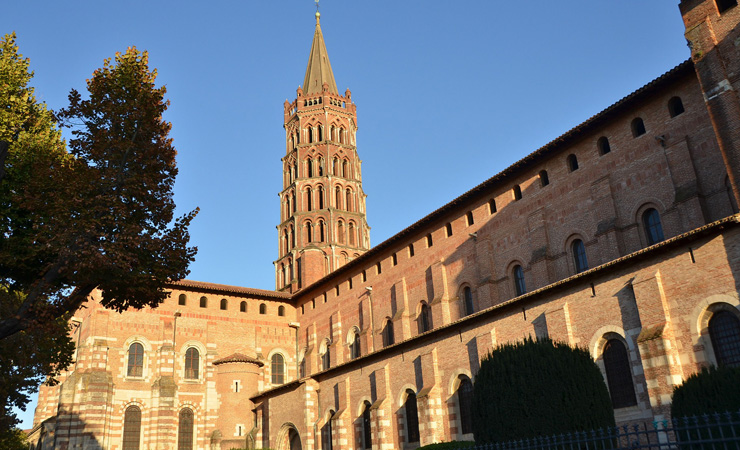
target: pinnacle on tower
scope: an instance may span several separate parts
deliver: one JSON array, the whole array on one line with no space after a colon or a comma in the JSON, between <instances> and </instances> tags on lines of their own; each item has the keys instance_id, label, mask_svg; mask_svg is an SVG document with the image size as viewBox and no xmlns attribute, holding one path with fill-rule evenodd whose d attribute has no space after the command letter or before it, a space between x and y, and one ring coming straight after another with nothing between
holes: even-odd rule
<instances>
[{"instance_id":1,"label":"pinnacle on tower","mask_svg":"<svg viewBox=\"0 0 740 450\"><path fill-rule=\"evenodd\" d=\"M328 84L330 93L338 94L336 83L333 74L320 25L320 14L317 10L316 15L316 26L310 54L303 86L303 92L307 95L322 92L322 87L324 83Z\"/></svg>"}]
</instances>

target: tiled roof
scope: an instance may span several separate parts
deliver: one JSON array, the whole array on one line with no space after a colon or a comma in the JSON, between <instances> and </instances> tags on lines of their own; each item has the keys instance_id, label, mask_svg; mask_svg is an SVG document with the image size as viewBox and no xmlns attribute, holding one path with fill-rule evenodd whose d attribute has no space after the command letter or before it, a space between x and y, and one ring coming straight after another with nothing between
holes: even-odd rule
<instances>
[{"instance_id":1,"label":"tiled roof","mask_svg":"<svg viewBox=\"0 0 740 450\"><path fill-rule=\"evenodd\" d=\"M180 289L185 288L202 291L220 292L221 293L263 298L272 298L289 300L292 296L287 293L274 291L235 286L212 283L190 280L180 280L180 281L169 283L168 287L175 289Z\"/></svg>"},{"instance_id":2,"label":"tiled roof","mask_svg":"<svg viewBox=\"0 0 740 450\"><path fill-rule=\"evenodd\" d=\"M240 353L235 353L231 355L224 358L219 359L213 362L214 365L217 365L229 363L249 363L254 364L260 367L264 366L264 363L257 359Z\"/></svg>"}]
</instances>

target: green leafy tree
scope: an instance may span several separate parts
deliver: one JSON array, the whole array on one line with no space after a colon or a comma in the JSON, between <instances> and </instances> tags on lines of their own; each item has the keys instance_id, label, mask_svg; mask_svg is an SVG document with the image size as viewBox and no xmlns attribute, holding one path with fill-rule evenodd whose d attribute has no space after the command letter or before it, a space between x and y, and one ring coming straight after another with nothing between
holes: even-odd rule
<instances>
[{"instance_id":1,"label":"green leafy tree","mask_svg":"<svg viewBox=\"0 0 740 450\"><path fill-rule=\"evenodd\" d=\"M56 115L72 132L67 150L53 114L35 99L30 83L29 60L20 56L13 33L0 40L0 142L8 143L0 186L0 291L4 297L0 315L1 368L18 365L18 376L1 371L0 379L4 410L20 401L6 396L11 392L25 389L19 378L38 381L41 373L53 375L70 361L72 351L65 320L85 302L94 289L100 289L104 306L118 311L157 305L166 298L165 283L184 278L197 250L189 245L188 226L198 210L175 219L172 188L177 173L174 148L168 134L172 126L161 118L167 107L164 87L155 87L156 72L148 69L147 53L131 48L104 63L87 82L88 95L84 98L74 89L69 95L70 105ZM34 355L19 355L24 350Z\"/></svg>"},{"instance_id":2,"label":"green leafy tree","mask_svg":"<svg viewBox=\"0 0 740 450\"><path fill-rule=\"evenodd\" d=\"M530 338L522 342L505 344L498 347L482 360L480 369L475 378L473 408L473 430L476 443L502 442L614 426L613 411L608 391L600 371L586 350L573 347L546 339L534 340Z\"/></svg>"}]
</instances>

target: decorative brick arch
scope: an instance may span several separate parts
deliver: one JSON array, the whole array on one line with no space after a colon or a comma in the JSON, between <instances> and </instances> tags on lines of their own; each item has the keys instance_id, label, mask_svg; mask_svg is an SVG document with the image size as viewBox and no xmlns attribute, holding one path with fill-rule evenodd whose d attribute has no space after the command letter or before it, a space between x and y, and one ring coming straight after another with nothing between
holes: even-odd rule
<instances>
[{"instance_id":1,"label":"decorative brick arch","mask_svg":"<svg viewBox=\"0 0 740 450\"><path fill-rule=\"evenodd\" d=\"M280 428L277 435L277 450L297 450L302 449L302 444L300 440L300 434L296 426L291 422L285 422ZM298 442L296 447L295 440L296 438Z\"/></svg>"},{"instance_id":2,"label":"decorative brick arch","mask_svg":"<svg viewBox=\"0 0 740 450\"><path fill-rule=\"evenodd\" d=\"M713 315L721 311L729 311L740 319L740 299L737 293L732 294L720 294L709 296L697 304L692 311L690 318L691 336L694 349L694 354L696 363L706 365L717 365L717 360L709 333L708 324Z\"/></svg>"}]
</instances>

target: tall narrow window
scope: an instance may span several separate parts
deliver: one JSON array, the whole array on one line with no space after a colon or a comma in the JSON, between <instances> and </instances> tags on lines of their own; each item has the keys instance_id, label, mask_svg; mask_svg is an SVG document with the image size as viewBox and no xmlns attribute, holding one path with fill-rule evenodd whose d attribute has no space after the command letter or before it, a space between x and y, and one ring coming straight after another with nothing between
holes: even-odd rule
<instances>
[{"instance_id":1,"label":"tall narrow window","mask_svg":"<svg viewBox=\"0 0 740 450\"><path fill-rule=\"evenodd\" d=\"M313 160L312 158L308 158L306 162L307 174L308 178L313 177Z\"/></svg>"},{"instance_id":2,"label":"tall narrow window","mask_svg":"<svg viewBox=\"0 0 740 450\"><path fill-rule=\"evenodd\" d=\"M474 224L474 217L472 211L468 211L466 214L467 226L470 226Z\"/></svg>"},{"instance_id":3,"label":"tall narrow window","mask_svg":"<svg viewBox=\"0 0 740 450\"><path fill-rule=\"evenodd\" d=\"M333 175L338 176L340 176L339 162L338 158L335 157L332 162L332 171Z\"/></svg>"},{"instance_id":4,"label":"tall narrow window","mask_svg":"<svg viewBox=\"0 0 740 450\"><path fill-rule=\"evenodd\" d=\"M385 324L382 334L384 347L392 345L395 343L394 335L393 324L390 318L387 318Z\"/></svg>"},{"instance_id":5,"label":"tall narrow window","mask_svg":"<svg viewBox=\"0 0 740 450\"><path fill-rule=\"evenodd\" d=\"M633 136L634 137L638 137L645 134L646 133L646 129L643 121L641 118L637 117L638 118L633 119L631 123L631 129Z\"/></svg>"},{"instance_id":6,"label":"tall narrow window","mask_svg":"<svg viewBox=\"0 0 740 450\"><path fill-rule=\"evenodd\" d=\"M306 207L307 211L312 211L313 207L312 196L313 198L312 192L312 188L308 187L305 192L306 198Z\"/></svg>"},{"instance_id":7,"label":"tall narrow window","mask_svg":"<svg viewBox=\"0 0 740 450\"><path fill-rule=\"evenodd\" d=\"M143 376L143 372L144 352L143 346L139 343L134 343L130 345L128 355L128 364L127 375L133 377L139 377Z\"/></svg>"},{"instance_id":8,"label":"tall narrow window","mask_svg":"<svg viewBox=\"0 0 740 450\"><path fill-rule=\"evenodd\" d=\"M178 438L178 445L177 450L193 450L193 438L194 418L192 410L188 408L185 408L180 411L179 415Z\"/></svg>"},{"instance_id":9,"label":"tall narrow window","mask_svg":"<svg viewBox=\"0 0 740 450\"><path fill-rule=\"evenodd\" d=\"M318 208L320 209L324 209L324 193L323 186L319 184L318 191Z\"/></svg>"},{"instance_id":10,"label":"tall narrow window","mask_svg":"<svg viewBox=\"0 0 740 450\"><path fill-rule=\"evenodd\" d=\"M326 370L330 368L331 361L329 348L328 344L325 344L324 352L321 354L322 370Z\"/></svg>"},{"instance_id":11,"label":"tall narrow window","mask_svg":"<svg viewBox=\"0 0 740 450\"><path fill-rule=\"evenodd\" d=\"M473 432L472 425L473 384L468 377L461 377L461 381L457 391L459 412L461 431L465 435Z\"/></svg>"},{"instance_id":12,"label":"tall narrow window","mask_svg":"<svg viewBox=\"0 0 740 450\"><path fill-rule=\"evenodd\" d=\"M418 320L419 332L420 334L430 330L431 328L431 315L430 308L426 302L422 302L422 303Z\"/></svg>"},{"instance_id":13,"label":"tall narrow window","mask_svg":"<svg viewBox=\"0 0 740 450\"><path fill-rule=\"evenodd\" d=\"M382 272L382 267L381 262L377 262L376 265L376 270L377 274L381 274Z\"/></svg>"},{"instance_id":14,"label":"tall narrow window","mask_svg":"<svg viewBox=\"0 0 740 450\"><path fill-rule=\"evenodd\" d=\"M410 390L407 390L407 397L404 405L407 436L407 442L412 443L419 442L420 438L419 431L418 412L415 393Z\"/></svg>"},{"instance_id":15,"label":"tall narrow window","mask_svg":"<svg viewBox=\"0 0 740 450\"><path fill-rule=\"evenodd\" d=\"M549 185L549 178L548 174L546 170L543 170L539 172L539 176L541 187L545 187L545 186Z\"/></svg>"},{"instance_id":16,"label":"tall narrow window","mask_svg":"<svg viewBox=\"0 0 740 450\"><path fill-rule=\"evenodd\" d=\"M185 306L186 304L186 295L184 294L180 294L178 298L178 305Z\"/></svg>"},{"instance_id":17,"label":"tall narrow window","mask_svg":"<svg viewBox=\"0 0 740 450\"><path fill-rule=\"evenodd\" d=\"M359 334L356 330L353 335L353 339L350 346L350 357L351 359L355 359L361 356L360 341L360 336Z\"/></svg>"},{"instance_id":18,"label":"tall narrow window","mask_svg":"<svg viewBox=\"0 0 740 450\"><path fill-rule=\"evenodd\" d=\"M305 227L306 241L307 243L311 243L313 239L313 232L312 223L308 220L305 224L304 229Z\"/></svg>"},{"instance_id":19,"label":"tall narrow window","mask_svg":"<svg viewBox=\"0 0 740 450\"><path fill-rule=\"evenodd\" d=\"M426 236L426 239L427 247L432 247L433 245L433 241L431 233Z\"/></svg>"},{"instance_id":20,"label":"tall narrow window","mask_svg":"<svg viewBox=\"0 0 740 450\"><path fill-rule=\"evenodd\" d=\"M410 243L408 247L409 257L413 257L414 255L414 245Z\"/></svg>"},{"instance_id":21,"label":"tall narrow window","mask_svg":"<svg viewBox=\"0 0 740 450\"><path fill-rule=\"evenodd\" d=\"M614 409L637 405L628 354L625 345L618 339L611 339L605 344L603 355L603 359L607 382Z\"/></svg>"},{"instance_id":22,"label":"tall narrow window","mask_svg":"<svg viewBox=\"0 0 740 450\"><path fill-rule=\"evenodd\" d=\"M317 171L319 177L324 176L324 161L322 157L319 157L317 161Z\"/></svg>"},{"instance_id":23,"label":"tall narrow window","mask_svg":"<svg viewBox=\"0 0 740 450\"><path fill-rule=\"evenodd\" d=\"M447 238L448 237L452 236L453 232L452 231L452 227L451 223L447 222L445 226L446 234Z\"/></svg>"},{"instance_id":24,"label":"tall narrow window","mask_svg":"<svg viewBox=\"0 0 740 450\"><path fill-rule=\"evenodd\" d=\"M339 186L338 185L335 189L335 206L337 209L341 209L341 190Z\"/></svg>"},{"instance_id":25,"label":"tall narrow window","mask_svg":"<svg viewBox=\"0 0 740 450\"><path fill-rule=\"evenodd\" d=\"M207 298L204 296L203 295L200 299L200 307L202 308L206 308L207 306Z\"/></svg>"},{"instance_id":26,"label":"tall narrow window","mask_svg":"<svg viewBox=\"0 0 740 450\"><path fill-rule=\"evenodd\" d=\"M737 6L737 0L715 0L715 2L717 6L718 12L721 14L725 12L727 10L735 6Z\"/></svg>"},{"instance_id":27,"label":"tall narrow window","mask_svg":"<svg viewBox=\"0 0 740 450\"><path fill-rule=\"evenodd\" d=\"M574 154L570 154L566 159L569 172L572 172L578 169L579 167L576 155Z\"/></svg>"},{"instance_id":28,"label":"tall narrow window","mask_svg":"<svg viewBox=\"0 0 740 450\"><path fill-rule=\"evenodd\" d=\"M668 102L668 109L670 117L675 117L681 114L685 111L681 98L676 96L671 98Z\"/></svg>"},{"instance_id":29,"label":"tall narrow window","mask_svg":"<svg viewBox=\"0 0 740 450\"><path fill-rule=\"evenodd\" d=\"M285 316L285 307L281 305L281 306L278 307L278 316Z\"/></svg>"},{"instance_id":30,"label":"tall narrow window","mask_svg":"<svg viewBox=\"0 0 740 450\"><path fill-rule=\"evenodd\" d=\"M513 269L513 274L515 291L517 296L524 295L526 292L526 288L523 270L520 265L516 265Z\"/></svg>"},{"instance_id":31,"label":"tall narrow window","mask_svg":"<svg viewBox=\"0 0 740 450\"><path fill-rule=\"evenodd\" d=\"M314 129L313 127L309 127L308 130L308 141L309 143L313 143L314 142L314 138L313 135Z\"/></svg>"},{"instance_id":32,"label":"tall narrow window","mask_svg":"<svg viewBox=\"0 0 740 450\"><path fill-rule=\"evenodd\" d=\"M321 429L322 450L332 450L333 446L332 437L332 423L333 419L334 411L330 411L329 416L325 424Z\"/></svg>"},{"instance_id":33,"label":"tall narrow window","mask_svg":"<svg viewBox=\"0 0 740 450\"><path fill-rule=\"evenodd\" d=\"M713 315L708 324L708 330L717 362L721 366L740 367L740 321L735 315L728 311L719 311Z\"/></svg>"},{"instance_id":34,"label":"tall narrow window","mask_svg":"<svg viewBox=\"0 0 740 450\"><path fill-rule=\"evenodd\" d=\"M317 126L318 137L318 141L320 142L323 141L323 126L319 125L320 126Z\"/></svg>"},{"instance_id":35,"label":"tall narrow window","mask_svg":"<svg viewBox=\"0 0 740 450\"><path fill-rule=\"evenodd\" d=\"M284 359L282 355L278 353L271 356L271 380L272 384L283 384L285 381L285 368Z\"/></svg>"},{"instance_id":36,"label":"tall narrow window","mask_svg":"<svg viewBox=\"0 0 740 450\"><path fill-rule=\"evenodd\" d=\"M347 189L345 193L345 198L346 196L345 203L345 209L348 211L353 211L352 202L352 193L350 189Z\"/></svg>"},{"instance_id":37,"label":"tall narrow window","mask_svg":"<svg viewBox=\"0 0 740 450\"><path fill-rule=\"evenodd\" d=\"M513 194L514 200L517 201L522 199L522 193L521 188L519 185L515 185L512 190Z\"/></svg>"},{"instance_id":38,"label":"tall narrow window","mask_svg":"<svg viewBox=\"0 0 740 450\"><path fill-rule=\"evenodd\" d=\"M588 270L588 264L584 244L582 240L576 238L571 245L571 247L576 273L580 273L584 271Z\"/></svg>"},{"instance_id":39,"label":"tall narrow window","mask_svg":"<svg viewBox=\"0 0 740 450\"><path fill-rule=\"evenodd\" d=\"M350 176L349 165L347 160L344 160L343 163L342 172L342 176L345 178L351 178Z\"/></svg>"},{"instance_id":40,"label":"tall narrow window","mask_svg":"<svg viewBox=\"0 0 740 450\"><path fill-rule=\"evenodd\" d=\"M344 244L345 240L344 231L344 227L343 222L339 221L337 227L337 240L339 244Z\"/></svg>"},{"instance_id":41,"label":"tall narrow window","mask_svg":"<svg viewBox=\"0 0 740 450\"><path fill-rule=\"evenodd\" d=\"M610 144L608 138L604 136L601 136L597 141L597 147L599 154L599 155L603 156L611 151L610 146Z\"/></svg>"},{"instance_id":42,"label":"tall narrow window","mask_svg":"<svg viewBox=\"0 0 740 450\"><path fill-rule=\"evenodd\" d=\"M324 242L325 240L325 224L323 220L319 222L319 232L320 242Z\"/></svg>"},{"instance_id":43,"label":"tall narrow window","mask_svg":"<svg viewBox=\"0 0 740 450\"><path fill-rule=\"evenodd\" d=\"M398 264L397 258L397 254L395 253L393 253L391 258L392 260L392 265L395 266Z\"/></svg>"},{"instance_id":44,"label":"tall narrow window","mask_svg":"<svg viewBox=\"0 0 740 450\"><path fill-rule=\"evenodd\" d=\"M642 217L645 234L648 244L649 245L653 245L664 240L664 238L660 216L656 209L650 208L644 212Z\"/></svg>"},{"instance_id":45,"label":"tall narrow window","mask_svg":"<svg viewBox=\"0 0 740 450\"><path fill-rule=\"evenodd\" d=\"M371 405L369 401L365 401L362 415L363 437L363 449L367 450L372 449L371 430Z\"/></svg>"},{"instance_id":46,"label":"tall narrow window","mask_svg":"<svg viewBox=\"0 0 740 450\"><path fill-rule=\"evenodd\" d=\"M463 290L464 312L466 316L471 314L474 312L473 301L472 291L470 287L466 286Z\"/></svg>"},{"instance_id":47,"label":"tall narrow window","mask_svg":"<svg viewBox=\"0 0 740 450\"><path fill-rule=\"evenodd\" d=\"M489 202L489 214L493 214L497 212L497 208L495 199L490 199Z\"/></svg>"},{"instance_id":48,"label":"tall narrow window","mask_svg":"<svg viewBox=\"0 0 740 450\"><path fill-rule=\"evenodd\" d=\"M220 309L223 310L227 310L228 306L228 302L227 299L221 299L220 304Z\"/></svg>"},{"instance_id":49,"label":"tall narrow window","mask_svg":"<svg viewBox=\"0 0 740 450\"><path fill-rule=\"evenodd\" d=\"M365 282L367 281L367 272L368 271L364 270L362 272L362 281Z\"/></svg>"},{"instance_id":50,"label":"tall narrow window","mask_svg":"<svg viewBox=\"0 0 740 450\"><path fill-rule=\"evenodd\" d=\"M122 450L140 450L141 420L141 410L136 406L130 406L125 410L124 419L123 435L122 444Z\"/></svg>"},{"instance_id":51,"label":"tall narrow window","mask_svg":"<svg viewBox=\"0 0 740 450\"><path fill-rule=\"evenodd\" d=\"M185 379L199 379L199 353L197 349L192 347L186 351L185 358Z\"/></svg>"},{"instance_id":52,"label":"tall narrow window","mask_svg":"<svg viewBox=\"0 0 740 450\"><path fill-rule=\"evenodd\" d=\"M246 301L242 301L240 304L240 312L242 312L246 313L247 311L247 303Z\"/></svg>"},{"instance_id":53,"label":"tall narrow window","mask_svg":"<svg viewBox=\"0 0 740 450\"><path fill-rule=\"evenodd\" d=\"M348 231L349 237L348 241L350 246L355 246L356 244L356 238L355 234L356 234L354 225L353 221L348 224Z\"/></svg>"},{"instance_id":54,"label":"tall narrow window","mask_svg":"<svg viewBox=\"0 0 740 450\"><path fill-rule=\"evenodd\" d=\"M266 304L262 303L259 306L259 314L263 315L266 314ZM290 278L290 273L289 276Z\"/></svg>"}]
</instances>

